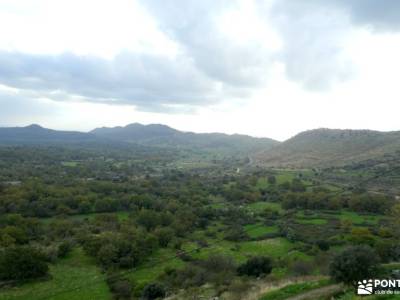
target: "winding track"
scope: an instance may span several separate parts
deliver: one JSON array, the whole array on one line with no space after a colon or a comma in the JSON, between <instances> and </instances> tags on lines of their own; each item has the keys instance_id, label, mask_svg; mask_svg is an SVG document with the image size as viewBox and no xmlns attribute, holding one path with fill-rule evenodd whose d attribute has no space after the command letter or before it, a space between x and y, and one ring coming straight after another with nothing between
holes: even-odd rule
<instances>
[{"instance_id":1,"label":"winding track","mask_svg":"<svg viewBox=\"0 0 400 300\"><path fill-rule=\"evenodd\" d=\"M315 289L286 299L287 300L312 300L329 297L343 290L343 285L339 284L335 284L331 285Z\"/></svg>"}]
</instances>

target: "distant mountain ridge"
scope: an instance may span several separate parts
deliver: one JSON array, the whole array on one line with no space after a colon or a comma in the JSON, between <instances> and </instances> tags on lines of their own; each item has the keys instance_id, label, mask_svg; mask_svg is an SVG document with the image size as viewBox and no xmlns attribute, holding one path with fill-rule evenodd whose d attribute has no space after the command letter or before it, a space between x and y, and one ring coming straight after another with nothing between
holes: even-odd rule
<instances>
[{"instance_id":1,"label":"distant mountain ridge","mask_svg":"<svg viewBox=\"0 0 400 300\"><path fill-rule=\"evenodd\" d=\"M230 135L219 133L201 133L183 132L164 125L158 124L143 125L138 123L134 123L123 127L119 126L110 128L107 127L97 128L87 133L74 131L63 131L48 129L35 124L24 127L10 127L0 128L0 144L43 144L60 143L64 144L77 143L105 143L111 146L115 143L133 143L146 146L191 149L195 151L202 150L217 152L219 151L225 154L248 154L269 149L280 142L266 138L256 138L244 135Z\"/></svg>"},{"instance_id":2,"label":"distant mountain ridge","mask_svg":"<svg viewBox=\"0 0 400 300\"><path fill-rule=\"evenodd\" d=\"M109 128L105 127L92 130L91 133L99 137L103 137L114 140L129 142L133 142L150 146L174 147L185 148L193 148L206 149L218 151L243 153L244 152L257 152L262 150L269 149L280 143L270 138L257 138L244 135L235 134L231 135L220 133L203 133L183 132L164 125L158 124L143 125L138 123L134 123L123 127L115 127Z\"/></svg>"},{"instance_id":3,"label":"distant mountain ridge","mask_svg":"<svg viewBox=\"0 0 400 300\"><path fill-rule=\"evenodd\" d=\"M321 128L302 132L271 149L268 149L255 155L255 161L259 164L269 167L285 167L302 168L317 167L338 166L375 158L400 150L400 131L388 132L383 132L368 130L346 130Z\"/></svg>"},{"instance_id":4,"label":"distant mountain ridge","mask_svg":"<svg viewBox=\"0 0 400 300\"><path fill-rule=\"evenodd\" d=\"M167 148L171 150L185 149L194 152L206 152L226 155L239 154L250 156L253 164L267 167L300 168L343 166L373 159L380 159L382 156L400 152L400 131L384 132L364 130L316 129L302 132L284 142L280 142L266 138L256 138L245 135L235 134L231 135L220 133L203 133L183 132L161 124L154 124L146 125L134 123L123 127L107 127L97 128L87 133L74 131L61 131L44 128L35 124L24 127L16 127L0 128L0 144L49 144L56 143L60 144L101 143L112 147L123 144L128 146L134 144L149 147Z\"/></svg>"},{"instance_id":5,"label":"distant mountain ridge","mask_svg":"<svg viewBox=\"0 0 400 300\"><path fill-rule=\"evenodd\" d=\"M55 130L44 128L37 124L33 124L25 127L6 127L0 128L0 143L7 144L11 144L15 143L22 144L28 144L53 143L57 143L86 142L93 141L97 139L93 134L74 131L63 131Z\"/></svg>"},{"instance_id":6,"label":"distant mountain ridge","mask_svg":"<svg viewBox=\"0 0 400 300\"><path fill-rule=\"evenodd\" d=\"M89 132L97 136L110 138L112 139L127 140L134 141L146 139L151 139L161 137L174 135L179 133L179 131L165 125L157 124L144 125L139 123L133 123L124 127L120 126L114 127L103 127L95 129Z\"/></svg>"}]
</instances>

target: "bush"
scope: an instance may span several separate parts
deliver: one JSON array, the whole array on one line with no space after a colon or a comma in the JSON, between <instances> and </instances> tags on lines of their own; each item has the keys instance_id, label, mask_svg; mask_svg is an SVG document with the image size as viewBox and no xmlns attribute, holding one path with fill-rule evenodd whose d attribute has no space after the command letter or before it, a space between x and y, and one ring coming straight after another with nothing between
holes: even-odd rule
<instances>
[{"instance_id":1,"label":"bush","mask_svg":"<svg viewBox=\"0 0 400 300\"><path fill-rule=\"evenodd\" d=\"M22 228L14 226L7 226L1 229L0 230L0 237L2 236L6 236L11 237L16 244L26 244L28 241L28 237L26 232Z\"/></svg>"},{"instance_id":2,"label":"bush","mask_svg":"<svg viewBox=\"0 0 400 300\"><path fill-rule=\"evenodd\" d=\"M275 184L276 182L276 177L273 175L268 176L268 180L267 178L269 184Z\"/></svg>"},{"instance_id":3,"label":"bush","mask_svg":"<svg viewBox=\"0 0 400 300\"><path fill-rule=\"evenodd\" d=\"M193 261L193 257L186 253L187 252L182 251L178 251L177 255L176 256L180 259L185 262L189 262Z\"/></svg>"},{"instance_id":4,"label":"bush","mask_svg":"<svg viewBox=\"0 0 400 300\"><path fill-rule=\"evenodd\" d=\"M330 265L330 274L333 279L338 282L342 282L348 284L353 284L360 280L368 278L373 278L377 276L378 269L379 265L379 258L373 249L368 246L356 246L354 247L350 247L342 251L340 254L336 255Z\"/></svg>"},{"instance_id":5,"label":"bush","mask_svg":"<svg viewBox=\"0 0 400 300\"><path fill-rule=\"evenodd\" d=\"M130 268L134 267L136 262L135 258L131 255L126 255L128 256L121 257L119 260L119 267L124 268Z\"/></svg>"},{"instance_id":6,"label":"bush","mask_svg":"<svg viewBox=\"0 0 400 300\"><path fill-rule=\"evenodd\" d=\"M170 228L157 228L155 231L155 236L157 237L159 245L162 247L167 247L173 238L175 234L173 230Z\"/></svg>"},{"instance_id":7,"label":"bush","mask_svg":"<svg viewBox=\"0 0 400 300\"><path fill-rule=\"evenodd\" d=\"M302 192L306 191L306 187L305 186L300 179L296 178L295 177L292 181L291 186L291 191L294 192Z\"/></svg>"},{"instance_id":8,"label":"bush","mask_svg":"<svg viewBox=\"0 0 400 300\"><path fill-rule=\"evenodd\" d=\"M3 253L1 253L0 258L0 280L21 280L37 278L42 277L48 274L48 267L45 256L37 250L31 247L26 246L22 247L21 246L17 247L12 247L5 249Z\"/></svg>"},{"instance_id":9,"label":"bush","mask_svg":"<svg viewBox=\"0 0 400 300\"><path fill-rule=\"evenodd\" d=\"M160 298L164 298L166 294L166 291L164 286L160 284L157 283L153 283L148 285L144 288L142 295L142 299L145 300L151 300Z\"/></svg>"},{"instance_id":10,"label":"bush","mask_svg":"<svg viewBox=\"0 0 400 300\"><path fill-rule=\"evenodd\" d=\"M132 284L129 280L125 279L120 279L120 278L117 273L109 272L108 271L106 281L110 289L110 290L114 295L114 299L131 299L132 294L133 292L133 288Z\"/></svg>"},{"instance_id":11,"label":"bush","mask_svg":"<svg viewBox=\"0 0 400 300\"><path fill-rule=\"evenodd\" d=\"M63 241L58 247L58 256L59 258L63 258L67 256L67 255L72 249L73 245L71 241Z\"/></svg>"},{"instance_id":12,"label":"bush","mask_svg":"<svg viewBox=\"0 0 400 300\"><path fill-rule=\"evenodd\" d=\"M329 242L328 242L324 240L320 240L316 242L316 244L320 250L325 251L329 250L330 246Z\"/></svg>"},{"instance_id":13,"label":"bush","mask_svg":"<svg viewBox=\"0 0 400 300\"><path fill-rule=\"evenodd\" d=\"M170 277L172 274L172 280L174 285L177 286L185 288L193 286L197 287L202 285L206 283L209 278L209 272L208 272L204 269L198 266L196 266L192 264L187 264L185 268L182 269L170 274Z\"/></svg>"},{"instance_id":14,"label":"bush","mask_svg":"<svg viewBox=\"0 0 400 300\"><path fill-rule=\"evenodd\" d=\"M100 248L98 253L97 256L99 261L102 266L107 268L118 262L118 249L112 244L105 244Z\"/></svg>"},{"instance_id":15,"label":"bush","mask_svg":"<svg viewBox=\"0 0 400 300\"><path fill-rule=\"evenodd\" d=\"M351 230L351 234L349 238L349 239L352 243L360 245L363 244L367 245L372 246L376 243L375 238L372 234L368 228L360 228L356 227Z\"/></svg>"},{"instance_id":16,"label":"bush","mask_svg":"<svg viewBox=\"0 0 400 300\"><path fill-rule=\"evenodd\" d=\"M380 240L376 245L374 249L375 249L380 258L382 262L387 263L393 261L399 261L400 259L400 246L397 240Z\"/></svg>"},{"instance_id":17,"label":"bush","mask_svg":"<svg viewBox=\"0 0 400 300\"><path fill-rule=\"evenodd\" d=\"M231 257L218 254L214 254L209 256L206 260L201 262L200 265L204 268L208 275L206 280L215 284L219 286L230 283L235 275L237 267L236 266L233 259Z\"/></svg>"},{"instance_id":18,"label":"bush","mask_svg":"<svg viewBox=\"0 0 400 300\"><path fill-rule=\"evenodd\" d=\"M323 275L329 275L329 266L330 262L332 259L332 254L331 254L328 252L320 252L315 256L314 263L315 265L318 269L320 274Z\"/></svg>"},{"instance_id":19,"label":"bush","mask_svg":"<svg viewBox=\"0 0 400 300\"><path fill-rule=\"evenodd\" d=\"M229 229L228 230L224 238L229 241L238 242L243 241L248 239L249 237L245 231L242 226L238 225L234 225Z\"/></svg>"},{"instance_id":20,"label":"bush","mask_svg":"<svg viewBox=\"0 0 400 300\"><path fill-rule=\"evenodd\" d=\"M272 270L272 262L270 258L262 256L257 256L259 257L254 257L247 260L247 262L239 266L238 270L237 270L239 275L245 275L258 277L259 276L269 274Z\"/></svg>"},{"instance_id":21,"label":"bush","mask_svg":"<svg viewBox=\"0 0 400 300\"><path fill-rule=\"evenodd\" d=\"M250 282L246 281L239 280L236 280L232 281L228 288L233 300L240 300L244 298L244 297L248 292L252 286Z\"/></svg>"},{"instance_id":22,"label":"bush","mask_svg":"<svg viewBox=\"0 0 400 300\"><path fill-rule=\"evenodd\" d=\"M292 273L296 276L302 276L309 275L312 273L313 269L313 265L311 262L303 261L296 261L291 265L291 269Z\"/></svg>"},{"instance_id":23,"label":"bush","mask_svg":"<svg viewBox=\"0 0 400 300\"><path fill-rule=\"evenodd\" d=\"M131 299L132 291L132 287L131 283L127 280L118 280L116 281L111 283L110 285L110 289L114 295L115 299Z\"/></svg>"},{"instance_id":24,"label":"bush","mask_svg":"<svg viewBox=\"0 0 400 300\"><path fill-rule=\"evenodd\" d=\"M210 255L206 260L201 263L208 272L218 273L222 272L227 273L232 273L235 271L236 267L234 261L231 257L222 255Z\"/></svg>"}]
</instances>

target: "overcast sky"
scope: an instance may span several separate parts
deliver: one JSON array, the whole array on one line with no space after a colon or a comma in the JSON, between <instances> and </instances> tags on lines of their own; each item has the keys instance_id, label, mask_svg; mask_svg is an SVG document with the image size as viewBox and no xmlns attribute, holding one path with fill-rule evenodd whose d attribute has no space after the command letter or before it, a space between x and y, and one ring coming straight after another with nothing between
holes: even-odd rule
<instances>
[{"instance_id":1,"label":"overcast sky","mask_svg":"<svg viewBox=\"0 0 400 300\"><path fill-rule=\"evenodd\" d=\"M354 0L277 0L273 1L193 0L0 0L0 126L22 126L34 123L57 129L91 130L95 127L125 125L133 122L166 124L184 131L240 133L283 140L301 131L320 127L389 130L400 130L400 1Z\"/></svg>"}]
</instances>

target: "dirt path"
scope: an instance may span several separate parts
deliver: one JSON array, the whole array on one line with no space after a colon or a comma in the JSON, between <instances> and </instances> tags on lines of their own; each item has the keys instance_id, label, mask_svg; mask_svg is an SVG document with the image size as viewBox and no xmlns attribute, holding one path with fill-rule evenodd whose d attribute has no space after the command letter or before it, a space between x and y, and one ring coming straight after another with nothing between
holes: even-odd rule
<instances>
[{"instance_id":1,"label":"dirt path","mask_svg":"<svg viewBox=\"0 0 400 300\"><path fill-rule=\"evenodd\" d=\"M333 284L335 285L331 285L315 289L295 296L285 299L288 300L311 300L318 299L325 296L326 297L332 296L334 294L341 291L344 287L340 284Z\"/></svg>"},{"instance_id":2,"label":"dirt path","mask_svg":"<svg viewBox=\"0 0 400 300\"><path fill-rule=\"evenodd\" d=\"M270 291L280 289L291 284L307 282L320 280L325 278L327 277L319 276L303 276L305 277L300 277L282 280L283 281L273 282L264 282L262 281L256 284L256 286L251 289L247 294L242 297L243 300L259 300L260 297Z\"/></svg>"}]
</instances>

